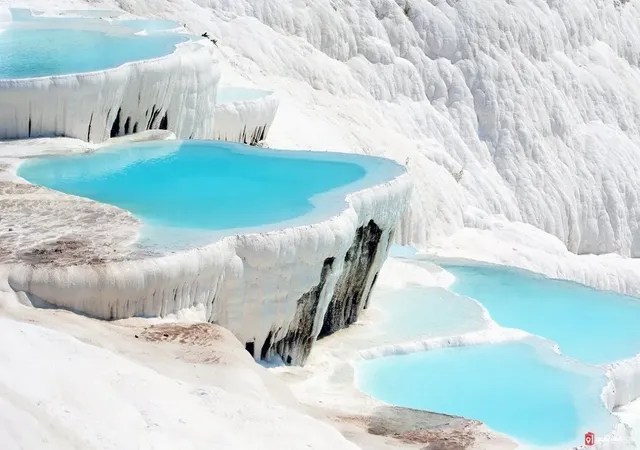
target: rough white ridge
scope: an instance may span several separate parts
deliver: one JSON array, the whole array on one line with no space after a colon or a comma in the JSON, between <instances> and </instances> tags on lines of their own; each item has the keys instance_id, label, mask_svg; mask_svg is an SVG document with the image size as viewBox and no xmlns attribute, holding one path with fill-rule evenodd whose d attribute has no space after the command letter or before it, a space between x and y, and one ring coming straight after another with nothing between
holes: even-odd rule
<instances>
[{"instance_id":1,"label":"rough white ridge","mask_svg":"<svg viewBox=\"0 0 640 450\"><path fill-rule=\"evenodd\" d=\"M272 92L264 91L264 95L257 98L246 100L234 100L223 102L218 98L215 109L215 120L214 139L226 141L234 141L253 145L264 140L275 118L279 103L276 95Z\"/></svg>"},{"instance_id":2,"label":"rough white ridge","mask_svg":"<svg viewBox=\"0 0 640 450\"><path fill-rule=\"evenodd\" d=\"M611 408L625 405L639 398L640 398L640 354L630 358L610 364L606 366L607 375L612 380L612 389L608 394L607 405Z\"/></svg>"}]
</instances>

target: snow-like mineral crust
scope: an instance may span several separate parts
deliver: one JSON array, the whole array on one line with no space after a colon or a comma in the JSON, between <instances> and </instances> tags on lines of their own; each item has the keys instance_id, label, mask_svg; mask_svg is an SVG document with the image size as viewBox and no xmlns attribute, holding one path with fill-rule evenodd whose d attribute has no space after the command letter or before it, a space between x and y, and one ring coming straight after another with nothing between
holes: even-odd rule
<instances>
[{"instance_id":1,"label":"snow-like mineral crust","mask_svg":"<svg viewBox=\"0 0 640 450\"><path fill-rule=\"evenodd\" d=\"M254 145L264 140L275 118L279 102L275 94L268 91L255 91L256 95L252 98L223 99L225 88L219 88L216 106L214 138L219 140L239 142ZM234 92L239 88L233 88Z\"/></svg>"},{"instance_id":2,"label":"snow-like mineral crust","mask_svg":"<svg viewBox=\"0 0 640 450\"><path fill-rule=\"evenodd\" d=\"M117 67L93 72L30 78L0 79L0 139L63 136L80 139L90 142L101 142L109 138L152 129L172 130L180 138L212 138L215 116L213 107L220 73L213 45L207 38L178 43L174 52L162 57L129 62ZM72 26L102 31L106 34L123 31L106 23L98 25L94 22ZM4 22L4 26L10 26L11 22Z\"/></svg>"}]
</instances>

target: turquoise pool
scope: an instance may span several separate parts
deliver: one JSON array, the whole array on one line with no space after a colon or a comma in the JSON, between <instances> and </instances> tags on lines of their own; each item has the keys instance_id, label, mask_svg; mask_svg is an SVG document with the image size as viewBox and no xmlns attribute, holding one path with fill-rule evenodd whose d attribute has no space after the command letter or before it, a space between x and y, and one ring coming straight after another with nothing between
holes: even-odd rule
<instances>
[{"instance_id":1,"label":"turquoise pool","mask_svg":"<svg viewBox=\"0 0 640 450\"><path fill-rule=\"evenodd\" d=\"M157 31L165 31L172 30L182 27L179 23L171 20L155 19L129 19L125 20L123 19L113 22L116 24L130 27L141 30L145 30L150 32Z\"/></svg>"},{"instance_id":2,"label":"turquoise pool","mask_svg":"<svg viewBox=\"0 0 640 450\"><path fill-rule=\"evenodd\" d=\"M217 98L217 103L226 103L238 101L248 101L260 99L272 93L271 91L234 87L222 87L218 89Z\"/></svg>"},{"instance_id":3,"label":"turquoise pool","mask_svg":"<svg viewBox=\"0 0 640 450\"><path fill-rule=\"evenodd\" d=\"M59 10L57 15L45 15L44 11L40 11L35 9L23 8L9 8L11 15L13 21L20 21L24 22L31 21L56 20L62 20L93 19L112 18L120 16L124 14L124 11L91 9L87 10Z\"/></svg>"},{"instance_id":4,"label":"turquoise pool","mask_svg":"<svg viewBox=\"0 0 640 450\"><path fill-rule=\"evenodd\" d=\"M120 32L111 34L98 29L66 28L47 27L39 28L32 25L26 26L13 26L0 30L0 79L14 79L71 74L97 71L117 67L128 62L161 57L173 53L176 45L187 40L188 36L171 33L155 33L147 35Z\"/></svg>"},{"instance_id":5,"label":"turquoise pool","mask_svg":"<svg viewBox=\"0 0 640 450\"><path fill-rule=\"evenodd\" d=\"M532 446L562 448L579 444L585 432L591 431L603 436L611 431L615 420L602 403L601 396L606 380L603 365L640 354L640 299L593 289L574 283L550 279L524 271L496 266L439 264L457 278L450 290L461 295L460 300L472 298L484 305L495 322L504 327L521 329L539 337L511 343L450 348L376 359L357 364L359 387L375 397L392 404L464 416L485 422L491 428ZM480 317L480 313L455 302L438 306L438 311L429 311L429 304L435 304L434 288L412 286L385 293L396 300L377 307L388 308L384 319L416 330L423 324L423 334L443 336L461 332ZM402 258L414 258L410 249L393 247L393 253ZM410 300L416 303L409 314L400 307ZM563 354L555 354L550 347L557 343Z\"/></svg>"},{"instance_id":6,"label":"turquoise pool","mask_svg":"<svg viewBox=\"0 0 640 450\"><path fill-rule=\"evenodd\" d=\"M302 223L325 218L344 209L347 193L394 178L404 172L403 167L387 159L327 152L277 151L215 141L157 141L112 147L90 154L40 158L21 165L17 173L28 181L67 193L89 198L129 210L147 224L163 227L206 230L232 230L258 228L268 224Z\"/></svg>"},{"instance_id":7,"label":"turquoise pool","mask_svg":"<svg viewBox=\"0 0 640 450\"><path fill-rule=\"evenodd\" d=\"M640 353L640 299L609 292L595 290L575 283L549 279L526 272L491 266L442 265L445 269L455 275L456 280L451 288L454 292L476 299L487 308L492 318L501 326L520 329L558 343L563 354L589 364L604 364L631 357Z\"/></svg>"},{"instance_id":8,"label":"turquoise pool","mask_svg":"<svg viewBox=\"0 0 640 450\"><path fill-rule=\"evenodd\" d=\"M441 349L364 361L357 366L358 387L381 400L396 405L451 414L481 420L494 430L504 433L527 445L545 447L578 445L587 430L602 435L610 431L615 422L600 400L600 394L607 380L601 370L567 360L534 341L525 341L500 344Z\"/></svg>"}]
</instances>

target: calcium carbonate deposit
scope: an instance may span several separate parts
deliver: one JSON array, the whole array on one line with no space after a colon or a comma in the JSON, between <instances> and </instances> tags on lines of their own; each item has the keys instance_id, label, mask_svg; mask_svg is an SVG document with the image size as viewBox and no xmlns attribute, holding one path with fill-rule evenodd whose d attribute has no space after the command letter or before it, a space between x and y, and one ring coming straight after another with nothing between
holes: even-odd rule
<instances>
[{"instance_id":1,"label":"calcium carbonate deposit","mask_svg":"<svg viewBox=\"0 0 640 450\"><path fill-rule=\"evenodd\" d=\"M411 315L404 326L389 322L408 314L376 310L376 284L392 296L403 290L413 296L415 316L429 311L415 299L416 285L428 288L432 303L455 296L449 288L453 280L432 263L490 262L637 297L640 293L640 89L640 3L635 0L263 0L103 0L98 4L88 0L0 0L0 47L9 26L42 27L53 20L101 31L120 26L141 37L173 32L193 36L170 52L78 74L0 79L0 138L42 138L0 143L0 315L0 373L0 448L76 448L228 448L347 449L422 448L431 443L474 449L514 448L514 442L473 421L393 408L355 390L353 360L453 346L514 341L528 335L522 330L505 328L476 302L454 301L468 321L447 326L418 330L421 321ZM26 158L100 151L103 142L132 135L134 139L221 139L274 148L348 152L390 158L409 172L345 198L345 208L321 222L262 235L235 235L181 254L140 248L142 222L126 210L28 184L15 173ZM606 436L597 429L594 448L620 450L635 447L640 431L640 365L636 356L602 365L608 380L601 394L602 403L620 419ZM420 255L418 264L383 263L392 242L413 245ZM263 357L306 366L264 370L252 362ZM54 306L119 322L112 324L49 308ZM229 327L235 336L226 334L206 320ZM206 328L179 328L191 320Z\"/></svg>"}]
</instances>

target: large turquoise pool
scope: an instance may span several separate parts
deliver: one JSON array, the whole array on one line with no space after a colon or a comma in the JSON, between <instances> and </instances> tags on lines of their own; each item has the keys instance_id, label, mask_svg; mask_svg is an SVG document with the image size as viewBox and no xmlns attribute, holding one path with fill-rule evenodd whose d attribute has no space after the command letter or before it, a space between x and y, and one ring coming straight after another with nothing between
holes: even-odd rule
<instances>
[{"instance_id":1,"label":"large turquoise pool","mask_svg":"<svg viewBox=\"0 0 640 450\"><path fill-rule=\"evenodd\" d=\"M188 36L172 33L155 33L147 35L138 35L131 32L108 33L102 30L67 27L55 27L11 26L0 30L0 79L15 79L92 72L117 67L128 62L161 57L172 53L178 43L186 41Z\"/></svg>"},{"instance_id":2,"label":"large turquoise pool","mask_svg":"<svg viewBox=\"0 0 640 450\"><path fill-rule=\"evenodd\" d=\"M396 405L451 414L481 420L494 430L504 433L529 446L566 448L580 443L584 433L590 431L603 436L614 426L614 419L605 408L599 396L607 380L601 371L567 360L532 342L513 342L503 344L441 349L369 360L359 364L357 373L359 387L379 399Z\"/></svg>"},{"instance_id":3,"label":"large turquoise pool","mask_svg":"<svg viewBox=\"0 0 640 450\"><path fill-rule=\"evenodd\" d=\"M216 230L247 229L272 224L307 222L324 218L345 208L345 196L350 192L394 178L404 172L403 167L387 159L327 152L283 151L262 149L238 144L213 141L157 141L113 147L90 154L40 158L21 165L18 174L32 183L117 206L130 211L149 225L185 229Z\"/></svg>"}]
</instances>

